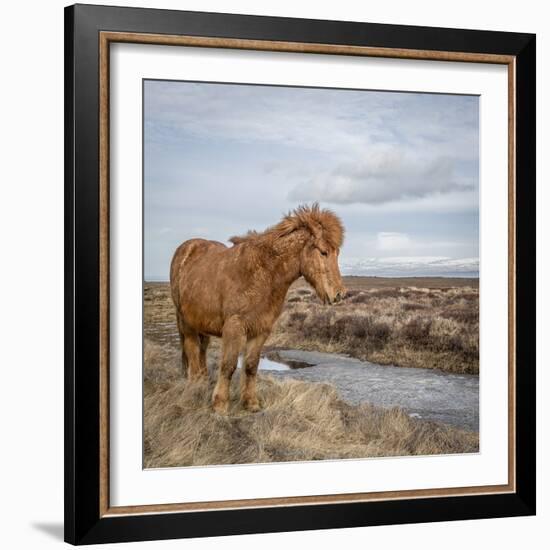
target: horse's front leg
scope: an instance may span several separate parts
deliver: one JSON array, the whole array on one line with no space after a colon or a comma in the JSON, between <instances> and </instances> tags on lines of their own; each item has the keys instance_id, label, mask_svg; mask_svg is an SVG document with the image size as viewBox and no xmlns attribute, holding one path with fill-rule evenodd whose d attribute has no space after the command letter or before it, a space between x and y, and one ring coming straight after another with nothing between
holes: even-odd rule
<instances>
[{"instance_id":1,"label":"horse's front leg","mask_svg":"<svg viewBox=\"0 0 550 550\"><path fill-rule=\"evenodd\" d=\"M241 401L243 408L251 412L256 412L261 409L256 390L256 383L258 366L260 358L261 351L268 334L262 334L250 339L247 343L245 356L241 372Z\"/></svg>"},{"instance_id":2,"label":"horse's front leg","mask_svg":"<svg viewBox=\"0 0 550 550\"><path fill-rule=\"evenodd\" d=\"M213 394L212 404L215 411L220 414L227 414L229 401L229 394L231 379L237 365L239 354L245 342L245 331L242 321L237 317L232 317L225 321L222 333L222 358L219 366L217 382Z\"/></svg>"}]
</instances>

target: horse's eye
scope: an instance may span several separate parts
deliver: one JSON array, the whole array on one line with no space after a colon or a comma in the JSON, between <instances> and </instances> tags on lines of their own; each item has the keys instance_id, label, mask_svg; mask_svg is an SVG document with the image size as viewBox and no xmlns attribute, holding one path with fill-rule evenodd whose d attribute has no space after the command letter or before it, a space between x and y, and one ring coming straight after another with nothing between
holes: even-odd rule
<instances>
[{"instance_id":1,"label":"horse's eye","mask_svg":"<svg viewBox=\"0 0 550 550\"><path fill-rule=\"evenodd\" d=\"M320 251L322 256L326 257L328 256L328 252L326 251Z\"/></svg>"}]
</instances>

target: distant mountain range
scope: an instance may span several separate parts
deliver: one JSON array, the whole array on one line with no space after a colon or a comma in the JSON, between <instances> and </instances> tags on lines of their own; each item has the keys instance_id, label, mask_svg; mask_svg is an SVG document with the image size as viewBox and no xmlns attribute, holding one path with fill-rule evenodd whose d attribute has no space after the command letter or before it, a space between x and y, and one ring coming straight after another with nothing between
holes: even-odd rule
<instances>
[{"instance_id":1,"label":"distant mountain range","mask_svg":"<svg viewBox=\"0 0 550 550\"><path fill-rule=\"evenodd\" d=\"M344 258L339 261L340 269L343 275L378 276L394 277L403 276L433 276L456 277L479 277L479 258L466 258L458 259L447 257L437 257L433 256L421 257L415 256L410 257L364 258Z\"/></svg>"}]
</instances>

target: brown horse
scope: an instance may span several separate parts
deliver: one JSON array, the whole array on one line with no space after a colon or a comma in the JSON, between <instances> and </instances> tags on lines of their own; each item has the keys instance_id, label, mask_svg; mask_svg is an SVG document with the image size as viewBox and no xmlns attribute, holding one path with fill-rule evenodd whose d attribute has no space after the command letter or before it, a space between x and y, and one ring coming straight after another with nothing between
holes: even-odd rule
<instances>
[{"instance_id":1,"label":"brown horse","mask_svg":"<svg viewBox=\"0 0 550 550\"><path fill-rule=\"evenodd\" d=\"M262 347L282 309L289 286L302 275L310 283L323 303L331 304L340 300L345 292L338 266L338 254L343 241L344 230L340 219L329 210L322 210L315 203L312 207L302 206L287 215L277 224L260 233L250 232L244 236L231 238L232 248L219 242L200 239L187 240L178 247L171 262L170 279L172 297L176 308L178 328L182 345L182 364L190 380L207 377L206 354L210 336L222 337L222 356L212 400L214 411L223 414L227 413L231 378L237 366L239 354L244 351L243 372L241 376L241 401L244 408L250 411L258 411L260 406L256 393L256 375Z\"/></svg>"}]
</instances>

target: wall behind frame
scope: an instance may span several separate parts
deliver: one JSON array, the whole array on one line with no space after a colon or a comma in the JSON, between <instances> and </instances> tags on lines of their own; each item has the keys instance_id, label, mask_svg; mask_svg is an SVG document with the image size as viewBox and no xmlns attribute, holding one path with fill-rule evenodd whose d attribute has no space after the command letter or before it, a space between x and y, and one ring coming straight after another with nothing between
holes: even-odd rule
<instances>
[{"instance_id":1,"label":"wall behind frame","mask_svg":"<svg viewBox=\"0 0 550 550\"><path fill-rule=\"evenodd\" d=\"M70 2L30 0L24 3L8 3L4 8L5 20L9 22L1 36L4 80L0 92L0 114L2 118L2 199L0 203L0 234L3 238L0 278L2 292L2 397L0 401L4 448L0 455L1 511L3 519L2 541L8 548L62 548L63 492L63 61L63 7ZM538 426L538 464L539 496L537 517L291 533L223 538L225 550L300 548L382 548L389 549L456 550L490 544L500 550L514 550L528 545L532 549L544 548L550 535L550 477L541 466L550 459L550 402L541 398L549 387L550 377L541 366L550 364L550 352L542 346L550 330L550 322L542 317L550 308L550 293L543 280L550 280L550 217L544 214L550 205L550 189L540 183L550 178L550 162L544 152L550 148L550 110L542 98L550 96L550 20L545 15L543 2L524 0L518 10L518 3L481 3L477 0L461 0L460 9L430 0L359 3L351 0L336 2L297 2L289 0L267 0L260 3L247 0L172 0L148 1L102 0L104 4L253 14L537 33L538 161ZM186 549L215 550L223 542L219 539L185 540ZM124 548L181 548L181 541L126 544Z\"/></svg>"}]
</instances>

